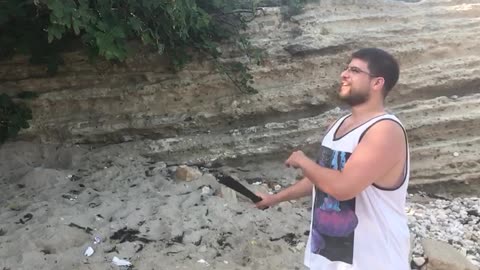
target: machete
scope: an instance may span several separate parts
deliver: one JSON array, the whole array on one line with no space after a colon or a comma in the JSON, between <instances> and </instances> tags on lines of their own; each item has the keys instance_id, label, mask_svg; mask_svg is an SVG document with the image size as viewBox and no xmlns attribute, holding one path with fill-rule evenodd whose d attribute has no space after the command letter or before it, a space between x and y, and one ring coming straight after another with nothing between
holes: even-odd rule
<instances>
[{"instance_id":1,"label":"machete","mask_svg":"<svg viewBox=\"0 0 480 270\"><path fill-rule=\"evenodd\" d=\"M262 198L258 196L232 177L228 175L218 174L216 176L220 183L228 187L245 196L251 200L252 202L256 203L262 200Z\"/></svg>"}]
</instances>

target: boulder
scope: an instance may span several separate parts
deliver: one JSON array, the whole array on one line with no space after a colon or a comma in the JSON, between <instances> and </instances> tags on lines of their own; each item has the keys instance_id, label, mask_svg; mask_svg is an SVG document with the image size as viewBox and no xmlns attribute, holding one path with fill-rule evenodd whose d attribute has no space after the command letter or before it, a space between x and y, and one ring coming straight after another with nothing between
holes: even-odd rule
<instances>
[{"instance_id":1,"label":"boulder","mask_svg":"<svg viewBox=\"0 0 480 270\"><path fill-rule=\"evenodd\" d=\"M421 270L477 270L479 269L475 266L464 256L456 249L452 246L445 242L432 239L423 239L422 242L425 254L424 254L428 261L426 265Z\"/></svg>"}]
</instances>

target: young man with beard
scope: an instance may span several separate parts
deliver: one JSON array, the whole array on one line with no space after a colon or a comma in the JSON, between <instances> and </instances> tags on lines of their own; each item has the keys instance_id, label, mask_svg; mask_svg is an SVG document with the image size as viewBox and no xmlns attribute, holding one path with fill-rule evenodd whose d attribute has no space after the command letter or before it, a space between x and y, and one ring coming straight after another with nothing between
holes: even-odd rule
<instances>
[{"instance_id":1,"label":"young man with beard","mask_svg":"<svg viewBox=\"0 0 480 270\"><path fill-rule=\"evenodd\" d=\"M338 91L339 98L351 107L351 112L340 118L329 127L322 141L319 155L315 161L310 159L301 151L294 151L284 163L288 166L302 170L304 178L293 185L273 195L257 194L264 199L255 206L262 209L286 201L309 195L313 196L311 225L304 260L305 266L315 270L384 270L409 270L408 256L410 247L407 220L404 210L409 179L409 152L406 132L399 119L385 111L384 102L387 95L397 82L399 77L399 65L392 55L378 48L365 48L353 53L349 63L341 74L341 85Z\"/></svg>"}]
</instances>

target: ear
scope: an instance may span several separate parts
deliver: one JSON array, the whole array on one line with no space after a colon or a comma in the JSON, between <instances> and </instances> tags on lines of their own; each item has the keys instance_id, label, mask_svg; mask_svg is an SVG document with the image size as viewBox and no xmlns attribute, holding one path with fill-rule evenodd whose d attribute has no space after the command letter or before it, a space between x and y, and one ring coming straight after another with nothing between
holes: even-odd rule
<instances>
[{"instance_id":1,"label":"ear","mask_svg":"<svg viewBox=\"0 0 480 270\"><path fill-rule=\"evenodd\" d=\"M377 77L379 78L375 78L374 83L374 88L381 90L384 88L385 80L383 77Z\"/></svg>"}]
</instances>

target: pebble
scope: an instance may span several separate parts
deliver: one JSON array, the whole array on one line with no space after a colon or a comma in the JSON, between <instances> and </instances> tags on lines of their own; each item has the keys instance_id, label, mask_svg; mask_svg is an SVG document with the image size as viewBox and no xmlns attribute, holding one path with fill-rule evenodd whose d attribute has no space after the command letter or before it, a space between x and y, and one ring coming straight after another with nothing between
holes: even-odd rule
<instances>
[{"instance_id":1,"label":"pebble","mask_svg":"<svg viewBox=\"0 0 480 270\"><path fill-rule=\"evenodd\" d=\"M416 266L420 266L419 267L424 265L426 261L424 257L414 257L413 260Z\"/></svg>"},{"instance_id":2,"label":"pebble","mask_svg":"<svg viewBox=\"0 0 480 270\"><path fill-rule=\"evenodd\" d=\"M305 247L305 243L304 242L300 242L296 245L296 248L298 251L302 251Z\"/></svg>"},{"instance_id":3,"label":"pebble","mask_svg":"<svg viewBox=\"0 0 480 270\"><path fill-rule=\"evenodd\" d=\"M202 189L202 194L203 194L207 195L211 193L211 189L207 186L204 186Z\"/></svg>"}]
</instances>

